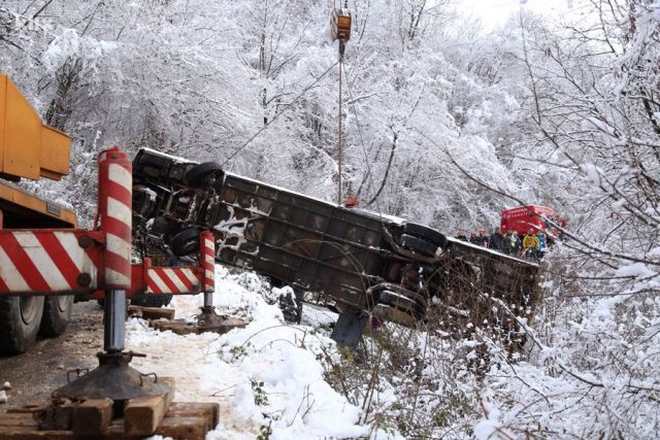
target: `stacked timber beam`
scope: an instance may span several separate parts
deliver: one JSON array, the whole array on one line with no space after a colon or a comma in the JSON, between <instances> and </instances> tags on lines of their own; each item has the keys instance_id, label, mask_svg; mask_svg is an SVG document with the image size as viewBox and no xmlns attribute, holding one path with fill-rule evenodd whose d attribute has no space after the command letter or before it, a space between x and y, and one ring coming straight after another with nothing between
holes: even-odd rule
<instances>
[{"instance_id":1,"label":"stacked timber beam","mask_svg":"<svg viewBox=\"0 0 660 440\"><path fill-rule=\"evenodd\" d=\"M128 308L128 316L130 317L141 318L148 321L163 319L166 320L173 320L175 316L175 309L171 308L167 308L147 307L131 305Z\"/></svg>"},{"instance_id":2,"label":"stacked timber beam","mask_svg":"<svg viewBox=\"0 0 660 440\"><path fill-rule=\"evenodd\" d=\"M128 308L128 316L133 317L140 318L148 321L150 326L155 329L161 331L171 331L179 335L198 334L209 332L223 334L235 328L243 328L249 323L244 320L227 316L219 316L212 312L203 313L197 316L195 322L190 322L184 319L174 319L175 315L175 310L171 308L162 308L146 307L130 305Z\"/></svg>"},{"instance_id":3,"label":"stacked timber beam","mask_svg":"<svg viewBox=\"0 0 660 440\"><path fill-rule=\"evenodd\" d=\"M0 414L0 440L39 440L48 439L57 440L90 439L115 440L138 440L154 435L159 435L177 440L203 440L208 432L218 425L219 406L214 403L178 403L172 402L173 391L167 395L132 399L126 402L119 416L110 399L92 399L79 402L73 402L62 400L54 401L49 405L32 405L15 409L9 409L6 414ZM173 390L174 381L170 379L161 379L171 385Z\"/></svg>"},{"instance_id":4,"label":"stacked timber beam","mask_svg":"<svg viewBox=\"0 0 660 440\"><path fill-rule=\"evenodd\" d=\"M188 322L182 319L172 320L158 320L150 321L149 325L155 329L161 331L171 331L176 334L182 335L193 334L199 334L209 332L221 334L226 333L235 328L244 328L249 322L236 318L227 317L221 318L211 322Z\"/></svg>"}]
</instances>

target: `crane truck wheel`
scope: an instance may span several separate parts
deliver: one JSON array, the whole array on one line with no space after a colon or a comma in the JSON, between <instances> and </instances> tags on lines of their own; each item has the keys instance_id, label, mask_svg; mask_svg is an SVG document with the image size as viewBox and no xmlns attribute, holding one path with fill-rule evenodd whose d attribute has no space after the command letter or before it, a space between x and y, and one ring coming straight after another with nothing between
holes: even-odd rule
<instances>
[{"instance_id":1,"label":"crane truck wheel","mask_svg":"<svg viewBox=\"0 0 660 440\"><path fill-rule=\"evenodd\" d=\"M44 296L27 296L25 297L0 297L0 353L5 354L17 354L24 353L35 343L44 311Z\"/></svg>"},{"instance_id":2,"label":"crane truck wheel","mask_svg":"<svg viewBox=\"0 0 660 440\"><path fill-rule=\"evenodd\" d=\"M202 187L206 182L207 178L213 174L222 174L222 167L218 163L214 162L206 162L197 165L190 169L186 174L184 178L185 183L190 186L196 188Z\"/></svg>"},{"instance_id":3,"label":"crane truck wheel","mask_svg":"<svg viewBox=\"0 0 660 440\"><path fill-rule=\"evenodd\" d=\"M65 331L71 316L74 300L74 295L65 295L63 296L54 296L45 298L44 305L44 310L39 333L43 336L50 337L60 336Z\"/></svg>"}]
</instances>

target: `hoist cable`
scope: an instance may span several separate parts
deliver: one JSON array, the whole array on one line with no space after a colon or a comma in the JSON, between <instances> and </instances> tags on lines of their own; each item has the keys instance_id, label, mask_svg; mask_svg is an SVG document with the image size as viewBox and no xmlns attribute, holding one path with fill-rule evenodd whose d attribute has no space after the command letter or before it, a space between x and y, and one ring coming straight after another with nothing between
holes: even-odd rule
<instances>
[{"instance_id":1,"label":"hoist cable","mask_svg":"<svg viewBox=\"0 0 660 440\"><path fill-rule=\"evenodd\" d=\"M347 89L350 101L350 107L352 108L352 112L355 118L362 150L364 155L365 163L367 169L367 173L371 180L371 168L367 150L365 145L362 127L360 121L352 91L350 79L346 70L343 66L344 75L346 80Z\"/></svg>"},{"instance_id":2,"label":"hoist cable","mask_svg":"<svg viewBox=\"0 0 660 440\"><path fill-rule=\"evenodd\" d=\"M324 72L319 76L315 78L313 82L308 85L290 102L284 105L282 109L268 122L256 132L246 141L239 147L226 159L222 162L221 166L223 167L238 154L243 150L273 123L287 110L301 98L322 79L329 73L330 73L339 62L338 61L333 64Z\"/></svg>"},{"instance_id":3,"label":"hoist cable","mask_svg":"<svg viewBox=\"0 0 660 440\"><path fill-rule=\"evenodd\" d=\"M342 139L343 130L342 125L342 120L343 116L342 111L342 88L343 54L342 48L344 43L340 41L339 69L338 74L339 79L338 88L338 122L337 145L337 152L338 156L337 160L338 164L338 187L337 204L340 205L343 203L342 196L342 180L343 162Z\"/></svg>"}]
</instances>

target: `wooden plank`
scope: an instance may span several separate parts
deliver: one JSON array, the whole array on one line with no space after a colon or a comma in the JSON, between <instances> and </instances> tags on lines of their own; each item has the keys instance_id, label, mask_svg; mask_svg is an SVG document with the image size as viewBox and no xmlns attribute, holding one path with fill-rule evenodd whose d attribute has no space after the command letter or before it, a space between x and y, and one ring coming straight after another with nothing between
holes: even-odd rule
<instances>
[{"instance_id":1,"label":"wooden plank","mask_svg":"<svg viewBox=\"0 0 660 440\"><path fill-rule=\"evenodd\" d=\"M140 439L144 439L144 436L133 437L129 437L124 431L124 419L115 419L111 424L108 430L104 436L103 435L103 440L119 440Z\"/></svg>"},{"instance_id":2,"label":"wooden plank","mask_svg":"<svg viewBox=\"0 0 660 440\"><path fill-rule=\"evenodd\" d=\"M175 393L175 383L174 378L160 378L159 381L164 383L170 387L171 391L167 394L163 396L159 396L139 398L129 400L126 405L124 411L124 432L128 435L152 435L156 430L163 420L168 411L171 402Z\"/></svg>"},{"instance_id":3,"label":"wooden plank","mask_svg":"<svg viewBox=\"0 0 660 440\"><path fill-rule=\"evenodd\" d=\"M210 431L210 427L206 419L202 417L166 417L156 431L155 434L165 437L170 437L176 440L205 440L206 434Z\"/></svg>"},{"instance_id":4,"label":"wooden plank","mask_svg":"<svg viewBox=\"0 0 660 440\"><path fill-rule=\"evenodd\" d=\"M196 333L200 334L206 332L212 332L220 334L224 334L236 328L243 328L247 326L248 322L241 319L235 318L221 318L208 323L201 323L196 325Z\"/></svg>"},{"instance_id":5,"label":"wooden plank","mask_svg":"<svg viewBox=\"0 0 660 440\"><path fill-rule=\"evenodd\" d=\"M127 309L127 314L129 317L142 318L142 308L139 306L129 305Z\"/></svg>"},{"instance_id":6,"label":"wooden plank","mask_svg":"<svg viewBox=\"0 0 660 440\"><path fill-rule=\"evenodd\" d=\"M40 421L39 425L41 430L70 430L72 424L73 406L68 402L63 402L65 403L50 406L44 411L35 413Z\"/></svg>"},{"instance_id":7,"label":"wooden plank","mask_svg":"<svg viewBox=\"0 0 660 440\"><path fill-rule=\"evenodd\" d=\"M170 407L166 417L202 417L206 419L213 430L219 424L219 404L215 403L191 403L173 402Z\"/></svg>"},{"instance_id":8,"label":"wooden plank","mask_svg":"<svg viewBox=\"0 0 660 440\"><path fill-rule=\"evenodd\" d=\"M175 316L175 309L171 308L165 308L147 307L130 305L128 309L129 316L140 317L146 320L156 320L160 319L173 320Z\"/></svg>"},{"instance_id":9,"label":"wooden plank","mask_svg":"<svg viewBox=\"0 0 660 440\"><path fill-rule=\"evenodd\" d=\"M73 431L40 431L30 428L20 428L5 430L0 426L0 440L74 440L75 438Z\"/></svg>"},{"instance_id":10,"label":"wooden plank","mask_svg":"<svg viewBox=\"0 0 660 440\"><path fill-rule=\"evenodd\" d=\"M142 318L149 320L155 320L160 319L173 320L175 316L175 309L171 308L160 308L146 307L142 307Z\"/></svg>"},{"instance_id":11,"label":"wooden plank","mask_svg":"<svg viewBox=\"0 0 660 440\"><path fill-rule=\"evenodd\" d=\"M113 400L109 399L91 399L78 403L73 406L73 430L76 435L98 435L107 432L112 419Z\"/></svg>"},{"instance_id":12,"label":"wooden plank","mask_svg":"<svg viewBox=\"0 0 660 440\"><path fill-rule=\"evenodd\" d=\"M124 429L126 434L131 435L151 435L154 433L165 416L167 405L167 395L159 396L131 399L125 407L124 420Z\"/></svg>"},{"instance_id":13,"label":"wooden plank","mask_svg":"<svg viewBox=\"0 0 660 440\"><path fill-rule=\"evenodd\" d=\"M170 320L172 321L162 320L150 321L150 326L160 331L168 331L168 330L180 335L195 334L199 334L207 332L212 332L220 334L226 333L235 328L243 328L248 324L246 321L234 318L228 318L216 323L208 324L200 324L188 323L183 320Z\"/></svg>"},{"instance_id":14,"label":"wooden plank","mask_svg":"<svg viewBox=\"0 0 660 440\"><path fill-rule=\"evenodd\" d=\"M195 325L187 323L183 320L162 321L158 320L159 321L151 321L149 325L154 328L160 331L171 331L177 334L182 335L197 333Z\"/></svg>"},{"instance_id":15,"label":"wooden plank","mask_svg":"<svg viewBox=\"0 0 660 440\"><path fill-rule=\"evenodd\" d=\"M15 408L11 408L7 409L6 413L8 414L35 413L43 411L47 409L47 405L45 404L33 403L35 404L31 404L25 405L21 407Z\"/></svg>"},{"instance_id":16,"label":"wooden plank","mask_svg":"<svg viewBox=\"0 0 660 440\"><path fill-rule=\"evenodd\" d=\"M39 423L33 416L31 413L9 413L0 415L0 432L6 427L25 427L38 428Z\"/></svg>"},{"instance_id":17,"label":"wooden plank","mask_svg":"<svg viewBox=\"0 0 660 440\"><path fill-rule=\"evenodd\" d=\"M145 434L132 434L125 432L125 419L118 419L107 423L105 432L93 434L77 432L70 430L39 430L36 419L37 413L18 412L16 413L0 415L0 440L75 440L81 438L112 440L137 440L145 438ZM219 408L218 403L170 403L166 415L155 431L157 434L177 440L204 440L208 432L218 424ZM81 411L82 403L68 407L73 413L74 425L81 416L80 412L75 414L76 410ZM98 403L88 401L87 405L95 411L100 407ZM169 378L161 378L160 381L174 385L174 381ZM58 407L60 413L62 408Z\"/></svg>"},{"instance_id":18,"label":"wooden plank","mask_svg":"<svg viewBox=\"0 0 660 440\"><path fill-rule=\"evenodd\" d=\"M124 424L122 418L112 422L105 433L100 434L84 435L77 434L70 430L47 430L41 431L36 427L24 427L4 426L0 425L0 440L76 440L80 439L109 440L141 440L145 436L131 437L127 436L124 432Z\"/></svg>"}]
</instances>

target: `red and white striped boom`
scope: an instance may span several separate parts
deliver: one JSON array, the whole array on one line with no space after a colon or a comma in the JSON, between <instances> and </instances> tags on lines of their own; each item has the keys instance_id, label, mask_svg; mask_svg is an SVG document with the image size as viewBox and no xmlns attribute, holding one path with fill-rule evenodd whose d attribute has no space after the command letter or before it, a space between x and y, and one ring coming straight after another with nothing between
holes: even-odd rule
<instances>
[{"instance_id":1,"label":"red and white striped boom","mask_svg":"<svg viewBox=\"0 0 660 440\"><path fill-rule=\"evenodd\" d=\"M149 258L138 264L131 264L132 190L131 164L126 154L115 147L102 152L99 156L99 197L95 230L61 229L5 230L0 228L0 295L34 295L94 294L97 299L103 297L106 289L126 289L128 297L138 293L157 294L194 294L214 291L214 236L210 231L201 232L199 266L175 267L152 266Z\"/></svg>"},{"instance_id":2,"label":"red and white striped boom","mask_svg":"<svg viewBox=\"0 0 660 440\"><path fill-rule=\"evenodd\" d=\"M96 232L73 230L1 230L0 235L0 293L11 293L16 294L37 292L43 294L86 291L97 288L99 284L99 270L103 270L101 248L103 234Z\"/></svg>"}]
</instances>

